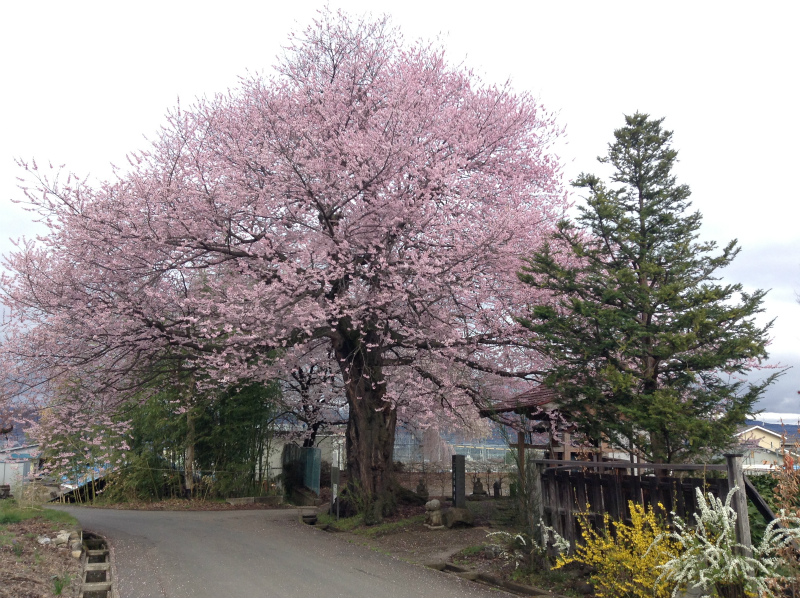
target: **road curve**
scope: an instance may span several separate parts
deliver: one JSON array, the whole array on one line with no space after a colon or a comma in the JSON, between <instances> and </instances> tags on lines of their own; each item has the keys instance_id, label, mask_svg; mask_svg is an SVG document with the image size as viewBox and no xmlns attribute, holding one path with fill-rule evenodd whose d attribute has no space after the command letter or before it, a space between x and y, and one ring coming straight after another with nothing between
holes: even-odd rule
<instances>
[{"instance_id":1,"label":"road curve","mask_svg":"<svg viewBox=\"0 0 800 598\"><path fill-rule=\"evenodd\" d=\"M194 512L136 511L96 509L84 507L60 507L76 517L85 530L105 535L114 552L120 598L290 598L323 597L362 598L454 597L509 596L502 592L443 573L411 564L346 541L299 522L295 510L274 510Z\"/></svg>"}]
</instances>

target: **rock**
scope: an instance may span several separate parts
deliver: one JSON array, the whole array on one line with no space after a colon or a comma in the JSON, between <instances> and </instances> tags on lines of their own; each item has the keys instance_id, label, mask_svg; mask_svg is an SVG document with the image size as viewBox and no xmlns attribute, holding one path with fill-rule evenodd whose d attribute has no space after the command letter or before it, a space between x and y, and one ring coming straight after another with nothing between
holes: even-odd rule
<instances>
[{"instance_id":1,"label":"rock","mask_svg":"<svg viewBox=\"0 0 800 598\"><path fill-rule=\"evenodd\" d=\"M79 540L75 540L70 543L70 549L74 551L75 550L82 550L82 544Z\"/></svg>"},{"instance_id":2,"label":"rock","mask_svg":"<svg viewBox=\"0 0 800 598\"><path fill-rule=\"evenodd\" d=\"M70 541L73 541L80 540L80 535L77 531L74 531L70 532L69 537Z\"/></svg>"},{"instance_id":3,"label":"rock","mask_svg":"<svg viewBox=\"0 0 800 598\"><path fill-rule=\"evenodd\" d=\"M443 527L442 510L434 510L426 512L426 524L430 527Z\"/></svg>"},{"instance_id":4,"label":"rock","mask_svg":"<svg viewBox=\"0 0 800 598\"><path fill-rule=\"evenodd\" d=\"M37 538L37 542L41 545L46 545L51 543L51 539L49 537L45 536L40 536L38 537Z\"/></svg>"},{"instance_id":5,"label":"rock","mask_svg":"<svg viewBox=\"0 0 800 598\"><path fill-rule=\"evenodd\" d=\"M425 507L426 511L433 511L438 510L441 508L441 504L439 500L438 499L434 499L429 501L425 504Z\"/></svg>"},{"instance_id":6,"label":"rock","mask_svg":"<svg viewBox=\"0 0 800 598\"><path fill-rule=\"evenodd\" d=\"M460 527L471 527L474 522L474 518L472 514L468 509L462 508L451 508L442 512L442 522L447 528Z\"/></svg>"},{"instance_id":7,"label":"rock","mask_svg":"<svg viewBox=\"0 0 800 598\"><path fill-rule=\"evenodd\" d=\"M82 555L82 550L74 550L71 552L71 556L76 559L80 559Z\"/></svg>"},{"instance_id":8,"label":"rock","mask_svg":"<svg viewBox=\"0 0 800 598\"><path fill-rule=\"evenodd\" d=\"M58 532L55 538L52 542L56 546L66 545L70 540L70 532L62 530Z\"/></svg>"}]
</instances>

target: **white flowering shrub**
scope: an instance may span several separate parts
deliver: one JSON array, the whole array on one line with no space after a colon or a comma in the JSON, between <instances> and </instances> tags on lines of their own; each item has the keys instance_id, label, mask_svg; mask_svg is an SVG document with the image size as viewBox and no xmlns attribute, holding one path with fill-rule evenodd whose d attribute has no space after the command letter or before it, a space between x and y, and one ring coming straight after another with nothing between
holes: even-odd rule
<instances>
[{"instance_id":1,"label":"white flowering shrub","mask_svg":"<svg viewBox=\"0 0 800 598\"><path fill-rule=\"evenodd\" d=\"M726 596L755 596L771 598L775 596L767 580L782 579L781 569L785 563L779 552L785 549L800 538L800 518L785 516L783 510L780 517L768 525L761 542L749 550L736 541L735 524L737 515L731 506L732 497L738 488L734 487L728 494L724 502L709 493L706 498L698 487L697 492L699 512L694 514L695 524L691 525L673 514L676 531L666 535L671 539L678 542L682 548L674 558L659 567L662 571L658 581L667 581L674 585L673 598L688 588L700 588L704 593L704 598L709 598L713 595Z\"/></svg>"},{"instance_id":2,"label":"white flowering shrub","mask_svg":"<svg viewBox=\"0 0 800 598\"><path fill-rule=\"evenodd\" d=\"M514 560L517 568L522 563L529 563L532 556L547 557L548 546L552 547L558 555L568 552L571 544L553 528L546 525L540 519L538 526L541 531L542 542L531 536L522 533L514 534L502 531L488 533L486 538L492 538L496 542L489 545L496 549L500 557L509 560Z\"/></svg>"}]
</instances>

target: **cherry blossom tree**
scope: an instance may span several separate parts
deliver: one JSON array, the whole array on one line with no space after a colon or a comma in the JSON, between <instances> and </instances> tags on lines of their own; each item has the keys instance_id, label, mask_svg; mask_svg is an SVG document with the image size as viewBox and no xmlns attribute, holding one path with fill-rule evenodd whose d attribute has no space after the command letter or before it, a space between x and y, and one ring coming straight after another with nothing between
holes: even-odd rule
<instances>
[{"instance_id":1,"label":"cherry blossom tree","mask_svg":"<svg viewBox=\"0 0 800 598\"><path fill-rule=\"evenodd\" d=\"M553 120L529 95L486 83L466 69L448 64L440 47L421 42L407 44L386 19L358 20L325 11L306 31L293 36L273 75L245 78L237 89L171 112L153 147L130 156L130 165L113 180L96 186L27 164L27 199L51 230L39 241L22 243L5 264L12 273L1 280L11 318L5 327L4 363L10 396L25 387L77 376L93 394L93 405L111 409L131 389L168 370L196 371L198 388L243 380L265 380L303 364L337 368L348 401L347 468L374 506L390 494L393 440L398 411L411 414L422 425L447 413L463 418L475 417L475 406L498 381L536 377L542 365L514 324L537 292L517 279L521 256L538 246L563 213L566 200L551 143L560 133Z\"/></svg>"}]
</instances>

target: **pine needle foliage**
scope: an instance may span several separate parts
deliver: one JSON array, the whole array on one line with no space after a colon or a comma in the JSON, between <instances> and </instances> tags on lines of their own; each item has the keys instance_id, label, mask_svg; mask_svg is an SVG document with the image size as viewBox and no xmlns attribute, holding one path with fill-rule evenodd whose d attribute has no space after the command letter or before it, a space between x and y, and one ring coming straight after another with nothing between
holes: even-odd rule
<instances>
[{"instance_id":1,"label":"pine needle foliage","mask_svg":"<svg viewBox=\"0 0 800 598\"><path fill-rule=\"evenodd\" d=\"M718 284L718 272L730 264L740 251L735 239L718 251L715 241L700 241L701 213L690 212L689 187L676 181L673 171L678 152L672 148L672 132L662 129L662 120L638 113L625 117L625 126L615 131L607 156L598 160L614 168L609 184L592 174L581 174L572 185L589 193L576 221L563 220L548 241L527 260L519 278L550 295L550 300L536 306L521 323L534 333L532 340L553 364L544 381L559 391L563 410L595 442L606 441L656 462L682 462L724 447L776 374L756 384L746 384L741 378L765 358L770 324L759 326L753 317L763 310L764 291L745 292L740 284Z\"/></svg>"}]
</instances>

